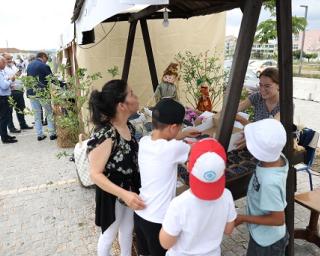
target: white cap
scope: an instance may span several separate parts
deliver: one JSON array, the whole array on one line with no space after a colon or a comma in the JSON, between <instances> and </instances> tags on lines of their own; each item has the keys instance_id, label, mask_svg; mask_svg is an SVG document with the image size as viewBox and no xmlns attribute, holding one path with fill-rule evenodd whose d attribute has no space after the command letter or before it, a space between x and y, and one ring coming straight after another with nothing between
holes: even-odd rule
<instances>
[{"instance_id":1,"label":"white cap","mask_svg":"<svg viewBox=\"0 0 320 256\"><path fill-rule=\"evenodd\" d=\"M244 131L245 136L246 140L246 144L249 151L254 157L260 161L267 162L273 162L279 159L281 153L287 141L286 132L282 124L278 120L274 119L265 119L249 124L245 126Z\"/></svg>"},{"instance_id":2,"label":"white cap","mask_svg":"<svg viewBox=\"0 0 320 256\"><path fill-rule=\"evenodd\" d=\"M198 158L195 163L194 162L193 168L191 173L197 178L201 181L205 183L213 183L220 179L223 174L226 167L225 162L221 156L214 152L207 152L198 157Z\"/></svg>"}]
</instances>

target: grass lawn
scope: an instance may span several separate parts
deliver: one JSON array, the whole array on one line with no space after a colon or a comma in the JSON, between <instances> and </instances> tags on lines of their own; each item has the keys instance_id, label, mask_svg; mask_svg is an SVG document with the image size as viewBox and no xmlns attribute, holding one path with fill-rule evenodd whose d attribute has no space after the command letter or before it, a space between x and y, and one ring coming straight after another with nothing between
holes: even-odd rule
<instances>
[{"instance_id":1,"label":"grass lawn","mask_svg":"<svg viewBox=\"0 0 320 256\"><path fill-rule=\"evenodd\" d=\"M320 79L320 63L303 63L302 66L301 75L300 75L301 77L316 78ZM299 76L298 73L299 68L299 64L295 63L293 65L293 72L294 76Z\"/></svg>"}]
</instances>

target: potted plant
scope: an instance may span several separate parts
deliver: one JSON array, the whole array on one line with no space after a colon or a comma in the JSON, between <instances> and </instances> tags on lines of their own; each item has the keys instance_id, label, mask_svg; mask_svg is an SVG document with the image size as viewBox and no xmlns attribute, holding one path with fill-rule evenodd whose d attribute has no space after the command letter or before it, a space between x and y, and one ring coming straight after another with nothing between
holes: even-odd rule
<instances>
[{"instance_id":1,"label":"potted plant","mask_svg":"<svg viewBox=\"0 0 320 256\"><path fill-rule=\"evenodd\" d=\"M79 134L84 132L84 126L82 115L82 109L88 99L92 83L103 76L98 72L91 75L87 75L87 70L83 68L79 68L76 72L75 76L66 75L64 82L59 81L56 76L49 76L47 79L50 90L52 103L54 107L54 115L58 139L57 140L57 145L63 148L72 147L77 143Z\"/></svg>"},{"instance_id":2,"label":"potted plant","mask_svg":"<svg viewBox=\"0 0 320 256\"><path fill-rule=\"evenodd\" d=\"M184 90L187 102L195 109L202 111L207 110L211 111L215 110L218 104L222 101L224 88L225 88L225 81L226 73L220 63L218 57L214 55L210 56L208 51L196 55L188 51L182 53L178 53L175 57L180 64L181 68L180 72L185 85L185 90Z\"/></svg>"},{"instance_id":3,"label":"potted plant","mask_svg":"<svg viewBox=\"0 0 320 256\"><path fill-rule=\"evenodd\" d=\"M27 76L23 78L24 87L31 88L35 91L35 97L42 101L50 102L53 106L54 117L56 126L57 137L57 142L58 146L63 148L72 147L77 143L79 134L84 132L84 126L82 118L82 108L87 101L92 83L96 80L102 77L100 73L95 73L91 75L87 75L87 70L83 68L79 68L76 72L76 76L65 75L65 79L62 82L56 75L51 75L47 77L48 87L39 89L37 86L38 79L31 76ZM62 65L60 70L64 71L67 67Z\"/></svg>"}]
</instances>

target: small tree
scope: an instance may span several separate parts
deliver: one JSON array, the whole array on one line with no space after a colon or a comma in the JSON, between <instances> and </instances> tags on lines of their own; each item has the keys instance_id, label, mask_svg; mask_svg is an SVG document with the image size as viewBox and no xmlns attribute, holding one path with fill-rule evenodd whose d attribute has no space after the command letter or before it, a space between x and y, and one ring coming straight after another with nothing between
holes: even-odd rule
<instances>
[{"instance_id":1,"label":"small tree","mask_svg":"<svg viewBox=\"0 0 320 256\"><path fill-rule=\"evenodd\" d=\"M315 53L305 53L304 57L308 59L308 63L310 59L314 59L317 58L318 55Z\"/></svg>"},{"instance_id":2,"label":"small tree","mask_svg":"<svg viewBox=\"0 0 320 256\"><path fill-rule=\"evenodd\" d=\"M189 50L184 53L179 53L175 56L177 61L181 66L181 70L182 78L185 83L186 87L185 93L186 99L191 105L195 109L201 95L200 90L200 86L205 83L208 85L209 95L213 108L218 105L221 101L224 88L224 84L226 77L226 73L223 67L219 62L219 58L215 55L211 56L208 56L208 51L197 55L192 54Z\"/></svg>"},{"instance_id":3,"label":"small tree","mask_svg":"<svg viewBox=\"0 0 320 256\"><path fill-rule=\"evenodd\" d=\"M58 139L59 137L59 132L62 135L66 134L66 136L70 141L71 145L77 142L79 134L84 132L84 126L82 116L82 109L88 100L91 86L93 82L103 77L100 72L95 73L91 75L87 74L87 69L83 68L79 68L76 72L75 76L66 75L65 80L65 84L61 84L58 80L56 76L51 76L47 77L48 83L50 90L52 98L52 103L55 109L55 119L57 127ZM61 140L63 136L60 136Z\"/></svg>"},{"instance_id":4,"label":"small tree","mask_svg":"<svg viewBox=\"0 0 320 256\"><path fill-rule=\"evenodd\" d=\"M301 50L296 50L292 52L293 58L297 60L301 59L300 58ZM305 54L305 52L303 52L303 57Z\"/></svg>"},{"instance_id":5,"label":"small tree","mask_svg":"<svg viewBox=\"0 0 320 256\"><path fill-rule=\"evenodd\" d=\"M276 23L275 16L276 18L275 5L275 0L265 0L263 3L265 9L271 12L271 18L261 22L258 26L255 38L255 42L256 41L260 43L268 43L269 40L273 40L277 39L277 32ZM299 32L304 30L307 24L306 18L302 17L293 16L292 19L292 33L294 34L298 34Z\"/></svg>"},{"instance_id":6,"label":"small tree","mask_svg":"<svg viewBox=\"0 0 320 256\"><path fill-rule=\"evenodd\" d=\"M46 87L40 88L37 86L39 81L37 77L27 76L23 78L24 85L28 89L32 89L35 93L34 97L40 100L40 101L52 104L54 108L54 115L58 136L58 144L63 147L73 146L78 140L78 135L83 132L83 122L81 116L82 108L87 101L92 83L103 76L98 72L91 75L87 75L87 70L83 68L79 68L76 72L75 76L66 75L63 83L56 76L52 75L46 77L48 83ZM65 66L61 67L62 71L68 68Z\"/></svg>"}]
</instances>

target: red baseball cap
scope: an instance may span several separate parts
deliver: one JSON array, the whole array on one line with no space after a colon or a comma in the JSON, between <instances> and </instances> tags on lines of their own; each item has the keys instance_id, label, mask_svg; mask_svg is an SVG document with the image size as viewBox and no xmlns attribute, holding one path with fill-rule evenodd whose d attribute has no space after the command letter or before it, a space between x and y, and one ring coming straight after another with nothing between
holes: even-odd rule
<instances>
[{"instance_id":1,"label":"red baseball cap","mask_svg":"<svg viewBox=\"0 0 320 256\"><path fill-rule=\"evenodd\" d=\"M192 145L190 153L188 165L190 189L195 196L203 200L214 200L219 198L222 194L224 190L225 186L225 181L226 155L225 151L221 144L216 140L211 138L207 138L197 142Z\"/></svg>"}]
</instances>

